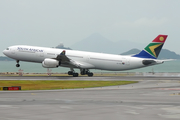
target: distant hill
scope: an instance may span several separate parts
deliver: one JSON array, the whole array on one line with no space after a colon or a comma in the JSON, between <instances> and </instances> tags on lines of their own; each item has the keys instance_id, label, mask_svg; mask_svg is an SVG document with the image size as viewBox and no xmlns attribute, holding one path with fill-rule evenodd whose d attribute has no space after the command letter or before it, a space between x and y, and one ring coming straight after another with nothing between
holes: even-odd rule
<instances>
[{"instance_id":1,"label":"distant hill","mask_svg":"<svg viewBox=\"0 0 180 120\"><path fill-rule=\"evenodd\" d=\"M63 49L65 49L72 50L72 49L68 47L64 47L64 46L61 42L59 45L54 48Z\"/></svg>"},{"instance_id":2,"label":"distant hill","mask_svg":"<svg viewBox=\"0 0 180 120\"><path fill-rule=\"evenodd\" d=\"M180 55L179 55L172 51L166 49L162 49L162 50L159 55L158 59L180 59ZM121 54L122 55L131 55L139 53L141 51L138 49L132 49L128 51Z\"/></svg>"},{"instance_id":3,"label":"distant hill","mask_svg":"<svg viewBox=\"0 0 180 120\"><path fill-rule=\"evenodd\" d=\"M180 59L180 55L175 53L175 52L165 49L162 49L162 50L159 55L159 58L162 59Z\"/></svg>"},{"instance_id":4,"label":"distant hill","mask_svg":"<svg viewBox=\"0 0 180 120\"><path fill-rule=\"evenodd\" d=\"M134 48L143 48L143 46L146 46L140 43L132 42L126 40L122 40L115 42L112 41L104 37L98 33L95 33L86 38L78 42L71 46L72 49L74 50L78 50L94 52L108 53L113 54L118 54L123 51L126 51L132 48L132 44Z\"/></svg>"},{"instance_id":5,"label":"distant hill","mask_svg":"<svg viewBox=\"0 0 180 120\"><path fill-rule=\"evenodd\" d=\"M0 56L0 61L15 61L13 59L3 56Z\"/></svg>"},{"instance_id":6,"label":"distant hill","mask_svg":"<svg viewBox=\"0 0 180 120\"><path fill-rule=\"evenodd\" d=\"M135 48L133 49L132 49L126 52L120 54L123 55L131 55L139 53L140 51L141 50Z\"/></svg>"}]
</instances>

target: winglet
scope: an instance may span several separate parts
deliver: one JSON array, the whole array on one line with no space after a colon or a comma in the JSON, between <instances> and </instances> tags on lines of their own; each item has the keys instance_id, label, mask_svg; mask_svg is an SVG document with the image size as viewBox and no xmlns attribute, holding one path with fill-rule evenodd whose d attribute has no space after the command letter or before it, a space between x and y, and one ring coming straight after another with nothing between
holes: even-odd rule
<instances>
[{"instance_id":1,"label":"winglet","mask_svg":"<svg viewBox=\"0 0 180 120\"><path fill-rule=\"evenodd\" d=\"M64 50L59 54L61 55L65 55L66 51Z\"/></svg>"},{"instance_id":2,"label":"winglet","mask_svg":"<svg viewBox=\"0 0 180 120\"><path fill-rule=\"evenodd\" d=\"M54 59L61 61L69 61L69 58L65 55L66 53L66 51L64 50Z\"/></svg>"},{"instance_id":3,"label":"winglet","mask_svg":"<svg viewBox=\"0 0 180 120\"><path fill-rule=\"evenodd\" d=\"M157 59L162 48L165 42L168 35L158 35L149 45L144 48L145 49L140 52L140 53L133 56L134 57L146 58Z\"/></svg>"}]
</instances>

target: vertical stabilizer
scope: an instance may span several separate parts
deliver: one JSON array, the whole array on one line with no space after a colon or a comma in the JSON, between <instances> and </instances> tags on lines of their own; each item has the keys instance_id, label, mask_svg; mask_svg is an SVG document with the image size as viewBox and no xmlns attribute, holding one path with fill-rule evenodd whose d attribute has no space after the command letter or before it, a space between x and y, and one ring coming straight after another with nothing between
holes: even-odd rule
<instances>
[{"instance_id":1,"label":"vertical stabilizer","mask_svg":"<svg viewBox=\"0 0 180 120\"><path fill-rule=\"evenodd\" d=\"M140 52L140 53L133 56L134 57L146 58L157 59L160 52L166 40L167 36L168 35L158 35L149 45L144 48L145 49Z\"/></svg>"}]
</instances>

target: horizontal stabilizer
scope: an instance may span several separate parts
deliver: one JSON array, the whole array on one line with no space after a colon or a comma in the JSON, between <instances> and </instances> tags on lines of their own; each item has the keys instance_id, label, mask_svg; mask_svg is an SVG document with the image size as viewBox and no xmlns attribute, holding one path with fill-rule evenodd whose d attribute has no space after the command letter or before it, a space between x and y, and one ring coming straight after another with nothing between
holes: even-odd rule
<instances>
[{"instance_id":1,"label":"horizontal stabilizer","mask_svg":"<svg viewBox=\"0 0 180 120\"><path fill-rule=\"evenodd\" d=\"M148 60L143 60L142 63L147 66L152 65L165 63L164 62L163 60L155 60L152 59Z\"/></svg>"}]
</instances>

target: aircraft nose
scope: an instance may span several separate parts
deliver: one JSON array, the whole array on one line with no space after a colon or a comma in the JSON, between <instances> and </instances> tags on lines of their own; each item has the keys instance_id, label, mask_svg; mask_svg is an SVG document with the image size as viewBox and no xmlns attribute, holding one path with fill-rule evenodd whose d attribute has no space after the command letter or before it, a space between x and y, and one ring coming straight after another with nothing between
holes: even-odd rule
<instances>
[{"instance_id":1,"label":"aircraft nose","mask_svg":"<svg viewBox=\"0 0 180 120\"><path fill-rule=\"evenodd\" d=\"M8 50L6 48L4 51L3 49L3 54L7 56L8 54Z\"/></svg>"},{"instance_id":2,"label":"aircraft nose","mask_svg":"<svg viewBox=\"0 0 180 120\"><path fill-rule=\"evenodd\" d=\"M6 50L3 50L3 54L6 55Z\"/></svg>"}]
</instances>

